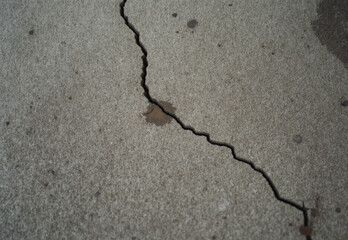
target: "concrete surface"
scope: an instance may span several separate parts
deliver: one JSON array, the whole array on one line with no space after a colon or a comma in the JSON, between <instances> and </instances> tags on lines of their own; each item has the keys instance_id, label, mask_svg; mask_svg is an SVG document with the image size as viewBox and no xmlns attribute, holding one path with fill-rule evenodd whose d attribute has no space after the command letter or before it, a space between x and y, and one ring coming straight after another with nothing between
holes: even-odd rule
<instances>
[{"instance_id":1,"label":"concrete surface","mask_svg":"<svg viewBox=\"0 0 348 240\"><path fill-rule=\"evenodd\" d=\"M1 53L0 66L1 200L0 239L306 239L305 233L312 239L348 239L348 233L348 103L348 72L346 58L348 39L346 1L271 1L225 1L191 0L167 1L163 0L127 1L124 12L140 34L140 38L148 53L147 82L152 96L184 123L211 135L211 139L233 145L238 156L251 161L266 172L282 197L308 208L309 227L303 228L304 218L301 211L276 199L267 181L246 164L233 159L228 149L210 144L205 139L184 130L148 102L141 86L142 52L120 14L120 1L36 1L2 0L0 4Z\"/></svg>"}]
</instances>

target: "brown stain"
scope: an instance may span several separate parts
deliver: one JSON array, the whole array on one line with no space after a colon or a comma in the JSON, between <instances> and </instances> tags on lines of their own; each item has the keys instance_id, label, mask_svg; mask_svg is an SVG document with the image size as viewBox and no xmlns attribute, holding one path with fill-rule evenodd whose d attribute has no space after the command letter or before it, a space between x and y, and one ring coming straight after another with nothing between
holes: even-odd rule
<instances>
[{"instance_id":1,"label":"brown stain","mask_svg":"<svg viewBox=\"0 0 348 240\"><path fill-rule=\"evenodd\" d=\"M313 229L311 227L302 225L299 229L300 233L305 236L308 237L310 237L312 235Z\"/></svg>"},{"instance_id":2,"label":"brown stain","mask_svg":"<svg viewBox=\"0 0 348 240\"><path fill-rule=\"evenodd\" d=\"M319 216L319 210L315 208L311 208L311 212L310 210L311 214L311 218L312 216L314 218Z\"/></svg>"},{"instance_id":3,"label":"brown stain","mask_svg":"<svg viewBox=\"0 0 348 240\"><path fill-rule=\"evenodd\" d=\"M322 0L319 4L317 8L318 19L311 23L313 29L316 35L322 44L344 64L345 68L348 68L348 28L346 27L348 24L348 1L342 0Z\"/></svg>"},{"instance_id":4,"label":"brown stain","mask_svg":"<svg viewBox=\"0 0 348 240\"><path fill-rule=\"evenodd\" d=\"M143 114L146 118L146 122L154 124L157 126L162 126L171 122L172 120L172 118L166 114L156 105L152 103L150 103L147 108L147 111L144 113ZM163 101L159 101L159 104L168 112L174 114L176 109L176 108L173 107L171 103Z\"/></svg>"},{"instance_id":5,"label":"brown stain","mask_svg":"<svg viewBox=\"0 0 348 240\"><path fill-rule=\"evenodd\" d=\"M320 206L320 197L318 196L315 201L315 208L311 208L310 210L311 216L312 217L314 218L319 216L320 214L319 210Z\"/></svg>"}]
</instances>

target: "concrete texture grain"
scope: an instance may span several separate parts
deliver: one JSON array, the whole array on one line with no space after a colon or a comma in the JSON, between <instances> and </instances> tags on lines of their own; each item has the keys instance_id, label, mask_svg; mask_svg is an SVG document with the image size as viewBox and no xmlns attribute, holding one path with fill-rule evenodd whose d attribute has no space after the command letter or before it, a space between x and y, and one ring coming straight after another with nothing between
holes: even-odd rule
<instances>
[{"instance_id":1,"label":"concrete texture grain","mask_svg":"<svg viewBox=\"0 0 348 240\"><path fill-rule=\"evenodd\" d=\"M346 47L341 29L347 24L341 7L333 7L337 17L332 20L331 15L324 12L322 6L339 6L340 1L201 1L128 0L124 12L136 28L147 51L147 83L151 95L167 110L186 124L210 134L212 139L234 145L237 156L250 160L267 173L282 197L308 208L309 226L303 226L303 216L300 211L276 199L266 179L247 165L234 159L228 149L214 146L201 137L184 130L144 97L141 81L143 69L142 52L120 14L119 0L102 2L90 0L81 2L34 1L24 2L15 0L0 2L1 55L0 62L0 120L1 194L0 239L294 239L305 239L305 235L315 239L344 239L348 237L347 220L348 203L347 126L348 73L343 55ZM335 46L322 27L326 24L337 26L333 33L343 43Z\"/></svg>"}]
</instances>

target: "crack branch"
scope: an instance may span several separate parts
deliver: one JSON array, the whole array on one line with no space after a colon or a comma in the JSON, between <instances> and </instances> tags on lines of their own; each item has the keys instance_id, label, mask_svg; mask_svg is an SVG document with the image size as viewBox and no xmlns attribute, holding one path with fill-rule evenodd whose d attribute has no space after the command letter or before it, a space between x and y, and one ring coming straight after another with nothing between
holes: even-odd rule
<instances>
[{"instance_id":1,"label":"crack branch","mask_svg":"<svg viewBox=\"0 0 348 240\"><path fill-rule=\"evenodd\" d=\"M136 43L140 48L143 54L142 58L143 62L141 78L141 85L144 91L144 95L150 103L152 103L159 107L165 114L169 116L173 119L180 125L182 129L190 131L195 135L205 137L207 141L211 144L216 146L228 148L231 152L234 159L240 162L244 163L248 165L255 171L262 175L269 185L273 193L275 198L279 201L284 203L302 212L304 220L304 226L308 226L308 210L302 202L302 205L298 204L291 200L281 197L277 189L271 179L265 171L260 168L256 167L252 161L239 157L236 155L234 147L228 143L220 142L211 139L209 134L205 132L201 132L196 130L192 127L183 123L175 114L169 112L154 98L150 95L149 88L146 84L147 69L148 65L147 55L147 51L144 46L140 40L140 33L136 29L129 21L127 16L125 15L124 10L127 0L123 0L120 4L120 15L124 20L126 25L131 29L134 34ZM311 236L306 236L306 240L311 240Z\"/></svg>"}]
</instances>

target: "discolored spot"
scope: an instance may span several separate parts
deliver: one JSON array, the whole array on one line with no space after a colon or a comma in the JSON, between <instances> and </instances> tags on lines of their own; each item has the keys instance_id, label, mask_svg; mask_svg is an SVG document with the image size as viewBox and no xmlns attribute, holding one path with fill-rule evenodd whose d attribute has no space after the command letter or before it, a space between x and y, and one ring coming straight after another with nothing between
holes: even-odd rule
<instances>
[{"instance_id":1,"label":"discolored spot","mask_svg":"<svg viewBox=\"0 0 348 240\"><path fill-rule=\"evenodd\" d=\"M177 17L177 13L173 13L172 15L174 18Z\"/></svg>"},{"instance_id":2,"label":"discolored spot","mask_svg":"<svg viewBox=\"0 0 348 240\"><path fill-rule=\"evenodd\" d=\"M223 45L219 44L216 46L220 47Z\"/></svg>"},{"instance_id":3,"label":"discolored spot","mask_svg":"<svg viewBox=\"0 0 348 240\"><path fill-rule=\"evenodd\" d=\"M229 4L228 5L228 6L232 6L232 3L231 3Z\"/></svg>"},{"instance_id":4,"label":"discolored spot","mask_svg":"<svg viewBox=\"0 0 348 240\"><path fill-rule=\"evenodd\" d=\"M311 208L311 211L310 212L312 217L316 217L319 216L319 210L316 208Z\"/></svg>"},{"instance_id":5,"label":"discolored spot","mask_svg":"<svg viewBox=\"0 0 348 240\"><path fill-rule=\"evenodd\" d=\"M72 96L67 97L70 99L68 100L72 100Z\"/></svg>"},{"instance_id":6,"label":"discolored spot","mask_svg":"<svg viewBox=\"0 0 348 240\"><path fill-rule=\"evenodd\" d=\"M95 197L99 197L101 193L99 192L101 191L97 191L95 194Z\"/></svg>"},{"instance_id":7,"label":"discolored spot","mask_svg":"<svg viewBox=\"0 0 348 240\"><path fill-rule=\"evenodd\" d=\"M171 122L172 118L163 112L157 105L150 103L148 107L146 112L142 114L146 117L146 122L155 124L157 126L161 126ZM159 103L167 112L172 113L174 114L176 109L176 108L173 107L172 104L164 101L159 101Z\"/></svg>"},{"instance_id":8,"label":"discolored spot","mask_svg":"<svg viewBox=\"0 0 348 240\"><path fill-rule=\"evenodd\" d=\"M338 0L323 0L318 4L317 10L318 18L311 23L313 29L316 35L322 44L343 63L346 68L348 68L348 7L348 1Z\"/></svg>"},{"instance_id":9,"label":"discolored spot","mask_svg":"<svg viewBox=\"0 0 348 240\"><path fill-rule=\"evenodd\" d=\"M187 22L187 26L190 28L194 28L198 23L198 21L194 19L191 20Z\"/></svg>"},{"instance_id":10,"label":"discolored spot","mask_svg":"<svg viewBox=\"0 0 348 240\"><path fill-rule=\"evenodd\" d=\"M336 213L341 213L341 210L338 206L335 210Z\"/></svg>"},{"instance_id":11,"label":"discolored spot","mask_svg":"<svg viewBox=\"0 0 348 240\"><path fill-rule=\"evenodd\" d=\"M308 237L310 237L312 234L313 229L311 227L302 225L299 229L300 233L305 236Z\"/></svg>"},{"instance_id":12,"label":"discolored spot","mask_svg":"<svg viewBox=\"0 0 348 240\"><path fill-rule=\"evenodd\" d=\"M29 35L33 35L34 34L34 30L30 30L29 33Z\"/></svg>"},{"instance_id":13,"label":"discolored spot","mask_svg":"<svg viewBox=\"0 0 348 240\"><path fill-rule=\"evenodd\" d=\"M8 121L5 122L6 126L9 126L10 122Z\"/></svg>"},{"instance_id":14,"label":"discolored spot","mask_svg":"<svg viewBox=\"0 0 348 240\"><path fill-rule=\"evenodd\" d=\"M341 100L341 105L345 107L347 107L348 105L348 100L345 100L343 97Z\"/></svg>"},{"instance_id":15,"label":"discolored spot","mask_svg":"<svg viewBox=\"0 0 348 240\"><path fill-rule=\"evenodd\" d=\"M298 135L294 136L293 140L297 143L301 143L302 142L302 138L301 135Z\"/></svg>"}]
</instances>

